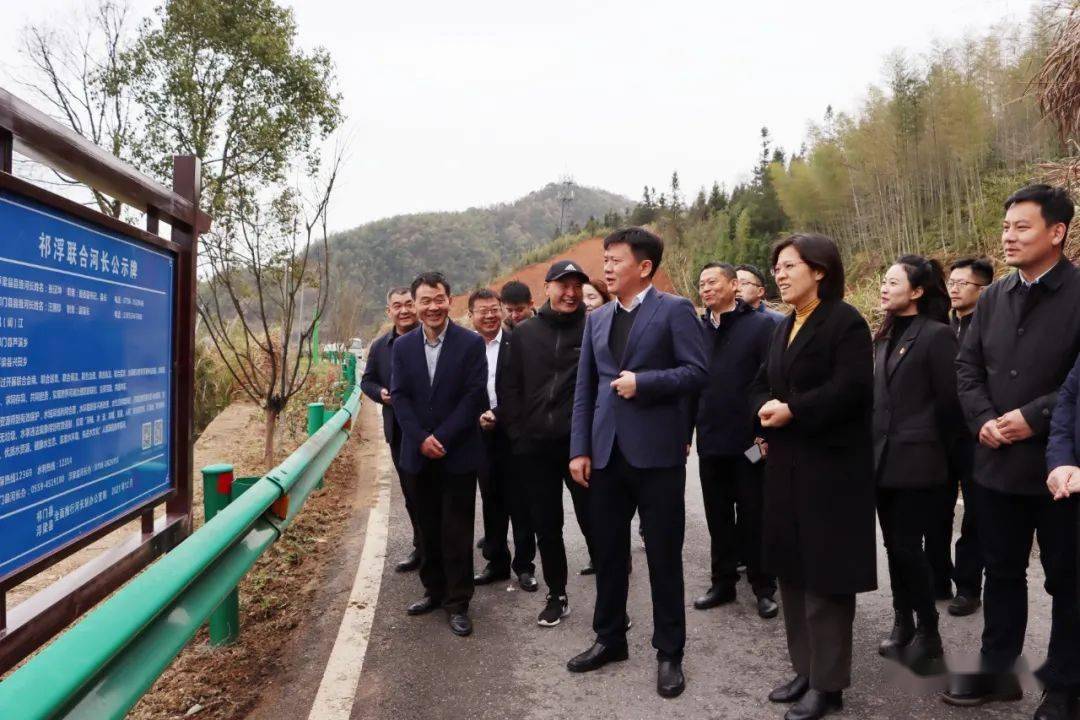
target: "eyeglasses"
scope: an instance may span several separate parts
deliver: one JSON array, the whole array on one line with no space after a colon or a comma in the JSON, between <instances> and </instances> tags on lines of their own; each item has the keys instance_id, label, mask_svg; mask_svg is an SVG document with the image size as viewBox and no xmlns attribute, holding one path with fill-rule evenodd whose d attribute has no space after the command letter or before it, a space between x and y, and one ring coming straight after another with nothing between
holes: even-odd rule
<instances>
[{"instance_id":1,"label":"eyeglasses","mask_svg":"<svg viewBox=\"0 0 1080 720\"><path fill-rule=\"evenodd\" d=\"M986 284L960 280L948 280L946 283L947 288L951 290L956 289L961 289L966 286L970 285L976 287L985 287Z\"/></svg>"},{"instance_id":2,"label":"eyeglasses","mask_svg":"<svg viewBox=\"0 0 1080 720\"><path fill-rule=\"evenodd\" d=\"M500 313L500 308L496 307L492 308L484 308L470 312L473 314L481 317L490 316L496 316Z\"/></svg>"},{"instance_id":3,"label":"eyeglasses","mask_svg":"<svg viewBox=\"0 0 1080 720\"><path fill-rule=\"evenodd\" d=\"M752 281L746 280L739 280L739 286L751 286L760 288L764 287L763 285Z\"/></svg>"},{"instance_id":4,"label":"eyeglasses","mask_svg":"<svg viewBox=\"0 0 1080 720\"><path fill-rule=\"evenodd\" d=\"M772 268L772 273L774 277L778 276L782 271L785 273L790 273L793 269L795 267L799 265L806 265L805 261L799 261L797 262L788 262L779 264Z\"/></svg>"}]
</instances>

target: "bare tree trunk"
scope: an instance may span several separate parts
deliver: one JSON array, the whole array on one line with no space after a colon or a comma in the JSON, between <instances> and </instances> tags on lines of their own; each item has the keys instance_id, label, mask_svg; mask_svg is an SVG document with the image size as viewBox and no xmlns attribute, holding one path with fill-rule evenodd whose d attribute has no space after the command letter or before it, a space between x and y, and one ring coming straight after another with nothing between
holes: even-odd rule
<instances>
[{"instance_id":1,"label":"bare tree trunk","mask_svg":"<svg viewBox=\"0 0 1080 720\"><path fill-rule=\"evenodd\" d=\"M263 465L264 471L269 471L273 466L275 443L275 432L279 415L279 411L272 409L266 409L265 414L264 443L264 452Z\"/></svg>"}]
</instances>

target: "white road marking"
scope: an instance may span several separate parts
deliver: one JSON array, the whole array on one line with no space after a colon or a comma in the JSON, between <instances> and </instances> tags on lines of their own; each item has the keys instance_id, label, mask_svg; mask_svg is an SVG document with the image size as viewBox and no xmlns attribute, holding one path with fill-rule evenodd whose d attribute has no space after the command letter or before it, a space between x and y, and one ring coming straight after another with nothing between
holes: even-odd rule
<instances>
[{"instance_id":1,"label":"white road marking","mask_svg":"<svg viewBox=\"0 0 1080 720\"><path fill-rule=\"evenodd\" d=\"M380 588L387 547L390 501L390 487L388 474L382 471L388 464L387 446L383 444L379 455L377 491L377 501L369 514L362 554L343 618L320 685L309 716L309 720L346 720L350 717L363 665Z\"/></svg>"}]
</instances>

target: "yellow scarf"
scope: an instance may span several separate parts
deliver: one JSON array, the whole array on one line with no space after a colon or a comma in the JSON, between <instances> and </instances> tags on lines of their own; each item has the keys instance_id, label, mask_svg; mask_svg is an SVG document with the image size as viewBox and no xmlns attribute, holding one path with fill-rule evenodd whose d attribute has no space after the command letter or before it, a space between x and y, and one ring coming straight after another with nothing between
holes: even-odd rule
<instances>
[{"instance_id":1,"label":"yellow scarf","mask_svg":"<svg viewBox=\"0 0 1080 720\"><path fill-rule=\"evenodd\" d=\"M790 346L803 325L820 304L820 300L816 295L813 299L801 308L796 308L794 323L789 337L788 346Z\"/></svg>"}]
</instances>

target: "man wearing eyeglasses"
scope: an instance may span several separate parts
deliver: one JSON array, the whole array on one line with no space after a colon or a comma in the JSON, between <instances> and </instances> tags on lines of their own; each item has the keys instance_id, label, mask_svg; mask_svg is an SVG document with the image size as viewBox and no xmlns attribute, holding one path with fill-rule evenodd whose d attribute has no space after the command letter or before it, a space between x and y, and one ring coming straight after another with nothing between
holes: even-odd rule
<instances>
[{"instance_id":1,"label":"man wearing eyeglasses","mask_svg":"<svg viewBox=\"0 0 1080 720\"><path fill-rule=\"evenodd\" d=\"M951 480L943 497L942 513L937 532L929 533L926 538L926 549L933 570L935 586L939 598L945 598L951 593L953 581L956 586L956 593L948 607L948 612L955 616L966 616L975 613L981 604L983 572L984 566L975 522L976 516L973 482L975 438L967 433L960 433L952 464ZM947 284L952 306L952 327L959 341L958 346L962 345L974 315L976 304L983 291L993 280L993 266L987 258L964 258L952 263ZM965 502L961 530L955 546L955 566L953 566L951 549L954 513L957 497L961 492Z\"/></svg>"},{"instance_id":2,"label":"man wearing eyeglasses","mask_svg":"<svg viewBox=\"0 0 1080 720\"><path fill-rule=\"evenodd\" d=\"M500 297L489 288L475 290L468 299L469 315L474 328L484 341L487 361L487 405L479 420L485 451L485 461L479 471L479 487L481 492L484 532L483 556L489 563L474 579L475 585L485 585L509 579L512 569L517 576L519 586L528 593L538 590L534 564L536 545L527 503L513 467L510 438L501 410L510 352L511 331L503 328L503 312ZM507 532L512 523L514 550L512 559L507 544Z\"/></svg>"},{"instance_id":3,"label":"man wearing eyeglasses","mask_svg":"<svg viewBox=\"0 0 1080 720\"><path fill-rule=\"evenodd\" d=\"M785 318L783 314L769 308L764 301L766 293L765 275L756 266L747 264L736 265L738 284L738 298L751 307L756 312L764 314L776 323Z\"/></svg>"}]
</instances>

